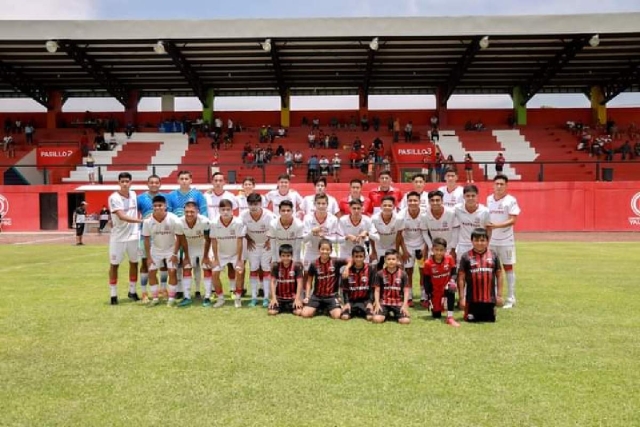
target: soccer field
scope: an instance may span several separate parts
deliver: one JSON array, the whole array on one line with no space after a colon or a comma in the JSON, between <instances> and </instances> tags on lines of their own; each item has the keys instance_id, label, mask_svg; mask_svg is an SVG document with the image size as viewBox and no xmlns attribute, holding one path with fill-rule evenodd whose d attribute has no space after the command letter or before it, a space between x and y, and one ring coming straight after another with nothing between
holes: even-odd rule
<instances>
[{"instance_id":1,"label":"soccer field","mask_svg":"<svg viewBox=\"0 0 640 427\"><path fill-rule=\"evenodd\" d=\"M0 426L143 426L147 425L300 426L430 426L640 426L640 288L637 277L640 243L522 243L518 247L518 307L500 311L496 325L462 325L458 330L429 319L427 311L413 308L411 325L371 325L362 320L334 321L324 316L308 320L285 315L270 319L263 308L234 309L230 300L224 309L146 307L126 301L126 267L121 269L120 306L108 306L107 246L9 245L0 246L0 332Z\"/></svg>"}]
</instances>

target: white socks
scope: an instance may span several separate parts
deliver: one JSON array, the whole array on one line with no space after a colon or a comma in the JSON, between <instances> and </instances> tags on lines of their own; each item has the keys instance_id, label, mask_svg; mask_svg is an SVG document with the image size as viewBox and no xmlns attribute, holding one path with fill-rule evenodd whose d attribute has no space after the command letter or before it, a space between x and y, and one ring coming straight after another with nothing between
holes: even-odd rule
<instances>
[{"instance_id":1,"label":"white socks","mask_svg":"<svg viewBox=\"0 0 640 427\"><path fill-rule=\"evenodd\" d=\"M515 272L512 270L508 271L506 271L507 293L507 300L511 301L515 300Z\"/></svg>"},{"instance_id":2,"label":"white socks","mask_svg":"<svg viewBox=\"0 0 640 427\"><path fill-rule=\"evenodd\" d=\"M259 283L259 279L258 277L250 276L251 296L252 299L257 299L257 295Z\"/></svg>"}]
</instances>

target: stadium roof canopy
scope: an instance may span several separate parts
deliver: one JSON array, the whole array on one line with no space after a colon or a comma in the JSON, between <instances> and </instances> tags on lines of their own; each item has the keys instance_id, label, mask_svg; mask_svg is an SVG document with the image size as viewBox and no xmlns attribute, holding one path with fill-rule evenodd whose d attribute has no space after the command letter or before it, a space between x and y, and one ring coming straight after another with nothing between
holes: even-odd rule
<instances>
[{"instance_id":1,"label":"stadium roof canopy","mask_svg":"<svg viewBox=\"0 0 640 427\"><path fill-rule=\"evenodd\" d=\"M151 21L3 21L0 27L0 97L30 96L43 104L47 103L50 90L63 91L65 97L84 96L114 96L124 104L129 93L137 90L140 96L170 94L199 97L204 102L207 89L212 88L217 96L260 95L284 95L288 89L292 95L355 94L362 89L368 94L430 94L439 89L446 99L452 94L482 94L511 93L515 86L523 88L527 100L537 93L586 93L591 85L602 85L607 101L624 91L640 91L640 13L619 14L477 17L385 18L267 20ZM162 41L164 53L154 51L157 41Z\"/></svg>"}]
</instances>

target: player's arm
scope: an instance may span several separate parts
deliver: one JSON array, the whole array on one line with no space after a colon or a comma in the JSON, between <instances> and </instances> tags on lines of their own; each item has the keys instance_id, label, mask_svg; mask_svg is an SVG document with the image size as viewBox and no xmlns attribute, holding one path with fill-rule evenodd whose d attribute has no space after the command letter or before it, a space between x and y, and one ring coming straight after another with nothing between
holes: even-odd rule
<instances>
[{"instance_id":1,"label":"player's arm","mask_svg":"<svg viewBox=\"0 0 640 427\"><path fill-rule=\"evenodd\" d=\"M380 309L381 308L380 303L380 283L379 277L377 282L374 286L373 294L374 300L373 308L374 313L377 313Z\"/></svg>"},{"instance_id":2,"label":"player's arm","mask_svg":"<svg viewBox=\"0 0 640 427\"><path fill-rule=\"evenodd\" d=\"M74 209L72 223L72 227L75 227L77 223L77 213Z\"/></svg>"},{"instance_id":3,"label":"player's arm","mask_svg":"<svg viewBox=\"0 0 640 427\"><path fill-rule=\"evenodd\" d=\"M314 264L311 264L308 270L307 281L306 279L305 288L305 301L308 301L309 297L311 294L312 283L317 274L317 271Z\"/></svg>"},{"instance_id":4,"label":"player's arm","mask_svg":"<svg viewBox=\"0 0 640 427\"><path fill-rule=\"evenodd\" d=\"M211 261L210 262L209 254L211 249L211 245L210 230L205 229L203 233L204 235L204 252L201 264L204 266L209 266Z\"/></svg>"},{"instance_id":5,"label":"player's arm","mask_svg":"<svg viewBox=\"0 0 640 427\"><path fill-rule=\"evenodd\" d=\"M497 285L497 289L496 302L498 306L502 306L504 302L502 297L503 293L504 278L502 272L502 266L497 256L494 256L494 273L496 277Z\"/></svg>"},{"instance_id":6,"label":"player's arm","mask_svg":"<svg viewBox=\"0 0 640 427\"><path fill-rule=\"evenodd\" d=\"M396 235L395 244L396 242L396 250L401 251L401 258L403 262L407 261L409 257L409 253L406 247L403 235L403 231L398 231Z\"/></svg>"},{"instance_id":7,"label":"player's arm","mask_svg":"<svg viewBox=\"0 0 640 427\"><path fill-rule=\"evenodd\" d=\"M215 236L210 239L211 243L211 248L213 255L212 267L216 267L219 266L219 262L218 245L218 241L216 237Z\"/></svg>"},{"instance_id":8,"label":"player's arm","mask_svg":"<svg viewBox=\"0 0 640 427\"><path fill-rule=\"evenodd\" d=\"M517 221L517 215L509 215L508 220L501 223L491 223L490 226L491 229L502 228L506 228L515 225Z\"/></svg>"},{"instance_id":9,"label":"player's arm","mask_svg":"<svg viewBox=\"0 0 640 427\"><path fill-rule=\"evenodd\" d=\"M135 217L130 217L124 214L125 213L121 210L117 210L112 213L122 221L129 223L138 223L138 224L143 222L143 220Z\"/></svg>"},{"instance_id":10,"label":"player's arm","mask_svg":"<svg viewBox=\"0 0 640 427\"><path fill-rule=\"evenodd\" d=\"M302 266L297 266L293 268L296 273L296 294L294 302L294 307L298 309L302 309L302 302L300 298L301 297L303 282Z\"/></svg>"},{"instance_id":11,"label":"player's arm","mask_svg":"<svg viewBox=\"0 0 640 427\"><path fill-rule=\"evenodd\" d=\"M303 243L307 243L307 242L311 241L312 238L317 232L316 228L311 228L310 220L306 220L308 219L306 217L303 221L303 236L302 234Z\"/></svg>"},{"instance_id":12,"label":"player's arm","mask_svg":"<svg viewBox=\"0 0 640 427\"><path fill-rule=\"evenodd\" d=\"M460 303L460 308L464 308L466 304L466 277L465 266L468 260L464 256L461 260L457 278L458 283L458 287L460 298L459 305Z\"/></svg>"},{"instance_id":13,"label":"player's arm","mask_svg":"<svg viewBox=\"0 0 640 427\"><path fill-rule=\"evenodd\" d=\"M243 254L243 248L244 250L243 244L244 236L236 239L236 251L237 255L236 260L236 269L241 270L244 264L242 260Z\"/></svg>"},{"instance_id":14,"label":"player's arm","mask_svg":"<svg viewBox=\"0 0 640 427\"><path fill-rule=\"evenodd\" d=\"M270 293L271 298L270 303L270 308L277 307L276 287L277 279L279 276L279 269L277 263L274 263L271 268L270 285L271 292Z\"/></svg>"},{"instance_id":15,"label":"player's arm","mask_svg":"<svg viewBox=\"0 0 640 427\"><path fill-rule=\"evenodd\" d=\"M429 273L425 264L425 266L423 278L422 285L424 289L427 296L427 301L431 301L433 293L433 284L430 272Z\"/></svg>"}]
</instances>

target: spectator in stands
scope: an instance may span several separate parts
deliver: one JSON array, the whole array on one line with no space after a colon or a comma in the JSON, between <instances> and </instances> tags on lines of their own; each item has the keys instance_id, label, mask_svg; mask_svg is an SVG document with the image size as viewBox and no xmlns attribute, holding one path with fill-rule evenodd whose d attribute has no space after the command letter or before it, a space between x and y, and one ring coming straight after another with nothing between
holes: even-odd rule
<instances>
[{"instance_id":1,"label":"spectator in stands","mask_svg":"<svg viewBox=\"0 0 640 427\"><path fill-rule=\"evenodd\" d=\"M503 172L504 165L506 161L505 157L503 155L500 151L495 159L495 166L496 174L502 174Z\"/></svg>"},{"instance_id":2,"label":"spectator in stands","mask_svg":"<svg viewBox=\"0 0 640 427\"><path fill-rule=\"evenodd\" d=\"M315 149L316 143L316 135L313 129L313 128L309 131L308 138L308 144L309 148L314 149Z\"/></svg>"},{"instance_id":3,"label":"spectator in stands","mask_svg":"<svg viewBox=\"0 0 640 427\"><path fill-rule=\"evenodd\" d=\"M338 117L332 117L330 120L330 127L333 129L337 129L339 126L339 122L337 118Z\"/></svg>"},{"instance_id":4,"label":"spectator in stands","mask_svg":"<svg viewBox=\"0 0 640 427\"><path fill-rule=\"evenodd\" d=\"M227 122L227 134L230 139L233 139L235 129L233 120L230 117Z\"/></svg>"},{"instance_id":5,"label":"spectator in stands","mask_svg":"<svg viewBox=\"0 0 640 427\"><path fill-rule=\"evenodd\" d=\"M443 172L444 170L443 165L445 161L445 158L439 147L436 146L436 150L435 173L435 182L441 182L444 180L443 177Z\"/></svg>"},{"instance_id":6,"label":"spectator in stands","mask_svg":"<svg viewBox=\"0 0 640 427\"><path fill-rule=\"evenodd\" d=\"M439 142L439 130L436 128L431 131L431 140L436 143Z\"/></svg>"},{"instance_id":7,"label":"spectator in stands","mask_svg":"<svg viewBox=\"0 0 640 427\"><path fill-rule=\"evenodd\" d=\"M251 167L252 169L255 168L255 162L256 158L255 154L253 150L250 151L245 154L245 163L252 166Z\"/></svg>"},{"instance_id":8,"label":"spectator in stands","mask_svg":"<svg viewBox=\"0 0 640 427\"><path fill-rule=\"evenodd\" d=\"M222 129L223 123L221 118L219 117L215 117L214 122L214 131L217 135L221 135L222 133Z\"/></svg>"},{"instance_id":9,"label":"spectator in stands","mask_svg":"<svg viewBox=\"0 0 640 427\"><path fill-rule=\"evenodd\" d=\"M373 181L374 180L375 170L375 160L374 156L368 156L366 161L367 169L367 182Z\"/></svg>"},{"instance_id":10,"label":"spectator in stands","mask_svg":"<svg viewBox=\"0 0 640 427\"><path fill-rule=\"evenodd\" d=\"M634 146L634 156L637 157L635 158L640 157L640 141L637 141Z\"/></svg>"},{"instance_id":11,"label":"spectator in stands","mask_svg":"<svg viewBox=\"0 0 640 427\"><path fill-rule=\"evenodd\" d=\"M270 163L274 155L274 152L271 144L270 143L266 150L265 155L265 159L267 163Z\"/></svg>"},{"instance_id":12,"label":"spectator in stands","mask_svg":"<svg viewBox=\"0 0 640 427\"><path fill-rule=\"evenodd\" d=\"M294 165L296 168L300 168L302 166L303 162L303 156L302 152L298 150L294 154Z\"/></svg>"},{"instance_id":13,"label":"spectator in stands","mask_svg":"<svg viewBox=\"0 0 640 427\"><path fill-rule=\"evenodd\" d=\"M422 161L423 165L422 170L422 174L424 174L427 179L428 183L433 181L432 173L433 175L434 170L434 166L432 163L432 159L430 155L426 153L423 157Z\"/></svg>"},{"instance_id":14,"label":"spectator in stands","mask_svg":"<svg viewBox=\"0 0 640 427\"><path fill-rule=\"evenodd\" d=\"M284 147L281 145L280 145L276 148L275 155L276 157L280 157L285 155L286 152L285 151ZM292 156L293 158L293 154L292 152Z\"/></svg>"},{"instance_id":15,"label":"spectator in stands","mask_svg":"<svg viewBox=\"0 0 640 427\"><path fill-rule=\"evenodd\" d=\"M507 121L508 127L512 129L515 128L516 122L513 114L512 113L508 116Z\"/></svg>"},{"instance_id":16,"label":"spectator in stands","mask_svg":"<svg viewBox=\"0 0 640 427\"><path fill-rule=\"evenodd\" d=\"M432 115L434 116L431 116L430 121L431 129L432 131L438 129L438 124L439 120L437 116L436 115Z\"/></svg>"},{"instance_id":17,"label":"spectator in stands","mask_svg":"<svg viewBox=\"0 0 640 427\"><path fill-rule=\"evenodd\" d=\"M390 173L391 171L391 161L389 156L387 154L382 161L382 171L380 172L385 172Z\"/></svg>"},{"instance_id":18,"label":"spectator in stands","mask_svg":"<svg viewBox=\"0 0 640 427\"><path fill-rule=\"evenodd\" d=\"M452 155L448 155L446 159L443 163L443 170L445 171L448 169L455 170L457 175L457 166L455 161Z\"/></svg>"},{"instance_id":19,"label":"spectator in stands","mask_svg":"<svg viewBox=\"0 0 640 427\"><path fill-rule=\"evenodd\" d=\"M89 140L86 131L83 131L83 135L81 136L80 141L81 154L83 158L83 159L87 157L88 156L90 151Z\"/></svg>"},{"instance_id":20,"label":"spectator in stands","mask_svg":"<svg viewBox=\"0 0 640 427\"><path fill-rule=\"evenodd\" d=\"M330 148L330 137L329 135L325 135L324 137L323 144L324 148L326 149Z\"/></svg>"},{"instance_id":21,"label":"spectator in stands","mask_svg":"<svg viewBox=\"0 0 640 427\"><path fill-rule=\"evenodd\" d=\"M632 149L630 144L628 140L624 142L624 143L619 149L620 154L621 152L621 160L623 160L623 161L627 159L627 156L630 160L632 157Z\"/></svg>"},{"instance_id":22,"label":"spectator in stands","mask_svg":"<svg viewBox=\"0 0 640 427\"><path fill-rule=\"evenodd\" d=\"M265 162L266 153L264 149L263 149L258 148L255 154L255 162L256 166L260 168L264 168Z\"/></svg>"},{"instance_id":23,"label":"spectator in stands","mask_svg":"<svg viewBox=\"0 0 640 427\"><path fill-rule=\"evenodd\" d=\"M286 174L292 177L294 177L293 170L294 164L293 153L289 150L287 150L284 154L284 162L286 170Z\"/></svg>"},{"instance_id":24,"label":"spectator in stands","mask_svg":"<svg viewBox=\"0 0 640 427\"><path fill-rule=\"evenodd\" d=\"M125 134L127 138L131 138L132 134L134 133L135 128L133 124L132 123L128 123L125 129Z\"/></svg>"},{"instance_id":25,"label":"spectator in stands","mask_svg":"<svg viewBox=\"0 0 640 427\"><path fill-rule=\"evenodd\" d=\"M477 119L479 120L475 123L474 127L476 131L481 131L485 130L485 128L484 124L481 119Z\"/></svg>"},{"instance_id":26,"label":"spectator in stands","mask_svg":"<svg viewBox=\"0 0 640 427\"><path fill-rule=\"evenodd\" d=\"M466 176L466 182L469 183L474 183L473 176L473 159L472 157L468 152L465 156L464 162L465 166L464 165Z\"/></svg>"},{"instance_id":27,"label":"spectator in stands","mask_svg":"<svg viewBox=\"0 0 640 427\"><path fill-rule=\"evenodd\" d=\"M113 151L117 146L117 140L115 136L115 133L112 133L109 139L108 146L109 151Z\"/></svg>"},{"instance_id":28,"label":"spectator in stands","mask_svg":"<svg viewBox=\"0 0 640 427\"><path fill-rule=\"evenodd\" d=\"M399 118L396 118L393 122L393 142L397 142L399 141L400 127L400 123Z\"/></svg>"},{"instance_id":29,"label":"spectator in stands","mask_svg":"<svg viewBox=\"0 0 640 427\"><path fill-rule=\"evenodd\" d=\"M354 150L359 151L360 151L363 146L362 142L358 136L357 135L352 145Z\"/></svg>"},{"instance_id":30,"label":"spectator in stands","mask_svg":"<svg viewBox=\"0 0 640 427\"><path fill-rule=\"evenodd\" d=\"M362 116L360 121L361 123L362 132L363 131L368 131L370 126L369 125L369 121L366 114Z\"/></svg>"},{"instance_id":31,"label":"spectator in stands","mask_svg":"<svg viewBox=\"0 0 640 427\"><path fill-rule=\"evenodd\" d=\"M31 145L33 144L33 137L35 132L35 128L31 122L29 122L25 127L24 131L25 131L26 144Z\"/></svg>"},{"instance_id":32,"label":"spectator in stands","mask_svg":"<svg viewBox=\"0 0 640 427\"><path fill-rule=\"evenodd\" d=\"M321 176L326 177L329 175L330 165L330 163L326 156L322 155L319 161L319 165L320 171Z\"/></svg>"},{"instance_id":33,"label":"spectator in stands","mask_svg":"<svg viewBox=\"0 0 640 427\"><path fill-rule=\"evenodd\" d=\"M14 133L20 134L21 132L22 134L22 123L20 119L16 119L15 122Z\"/></svg>"},{"instance_id":34,"label":"spectator in stands","mask_svg":"<svg viewBox=\"0 0 640 427\"><path fill-rule=\"evenodd\" d=\"M108 119L107 124L107 130L108 132L112 137L115 136L116 125L116 121L114 117L112 116Z\"/></svg>"},{"instance_id":35,"label":"spectator in stands","mask_svg":"<svg viewBox=\"0 0 640 427\"><path fill-rule=\"evenodd\" d=\"M262 125L262 126L259 132L259 139L260 143L263 143L267 141L268 137L267 129L266 125Z\"/></svg>"},{"instance_id":36,"label":"spectator in stands","mask_svg":"<svg viewBox=\"0 0 640 427\"><path fill-rule=\"evenodd\" d=\"M350 170L351 169L353 169L357 167L357 165L359 157L358 150L357 150L353 147L349 155Z\"/></svg>"},{"instance_id":37,"label":"spectator in stands","mask_svg":"<svg viewBox=\"0 0 640 427\"><path fill-rule=\"evenodd\" d=\"M404 129L404 132L405 142L410 142L412 141L413 133L413 128L412 121L409 121L406 125Z\"/></svg>"},{"instance_id":38,"label":"spectator in stands","mask_svg":"<svg viewBox=\"0 0 640 427\"><path fill-rule=\"evenodd\" d=\"M190 129L189 136L189 144L197 144L197 131L195 127L193 127Z\"/></svg>"},{"instance_id":39,"label":"spectator in stands","mask_svg":"<svg viewBox=\"0 0 640 427\"><path fill-rule=\"evenodd\" d=\"M110 149L109 148L102 133L98 132L94 139L94 149L98 151L107 151Z\"/></svg>"},{"instance_id":40,"label":"spectator in stands","mask_svg":"<svg viewBox=\"0 0 640 427\"><path fill-rule=\"evenodd\" d=\"M268 124L267 129L268 142L271 143L274 141L276 134L275 130L269 125Z\"/></svg>"},{"instance_id":41,"label":"spectator in stands","mask_svg":"<svg viewBox=\"0 0 640 427\"><path fill-rule=\"evenodd\" d=\"M334 183L335 182L340 182L341 160L339 153L335 153L333 158L331 162L333 178Z\"/></svg>"},{"instance_id":42,"label":"spectator in stands","mask_svg":"<svg viewBox=\"0 0 640 427\"><path fill-rule=\"evenodd\" d=\"M92 156L90 152L86 158L85 165L87 171L88 177L90 184L95 184L95 160Z\"/></svg>"},{"instance_id":43,"label":"spectator in stands","mask_svg":"<svg viewBox=\"0 0 640 427\"><path fill-rule=\"evenodd\" d=\"M380 117L376 115L375 114L372 118L372 124L374 131L378 132L380 127Z\"/></svg>"},{"instance_id":44,"label":"spectator in stands","mask_svg":"<svg viewBox=\"0 0 640 427\"><path fill-rule=\"evenodd\" d=\"M389 132L393 132L394 128L394 122L395 122L393 117L391 116L389 116L387 120L387 127Z\"/></svg>"},{"instance_id":45,"label":"spectator in stands","mask_svg":"<svg viewBox=\"0 0 640 427\"><path fill-rule=\"evenodd\" d=\"M375 151L376 163L380 165L382 161L384 156L384 144L382 140L378 137L377 136L375 140L374 138L373 144Z\"/></svg>"},{"instance_id":46,"label":"spectator in stands","mask_svg":"<svg viewBox=\"0 0 640 427\"><path fill-rule=\"evenodd\" d=\"M321 129L320 128L320 122L319 118L315 117L317 118L313 118L312 123L312 129L317 130Z\"/></svg>"},{"instance_id":47,"label":"spectator in stands","mask_svg":"<svg viewBox=\"0 0 640 427\"><path fill-rule=\"evenodd\" d=\"M307 182L309 182L314 183L318 177L319 161L316 155L315 154L311 155L311 156L308 161Z\"/></svg>"},{"instance_id":48,"label":"spectator in stands","mask_svg":"<svg viewBox=\"0 0 640 427\"><path fill-rule=\"evenodd\" d=\"M610 162L613 160L614 151L613 149L612 142L610 138L605 138L602 145L602 151L605 155L605 161Z\"/></svg>"},{"instance_id":49,"label":"spectator in stands","mask_svg":"<svg viewBox=\"0 0 640 427\"><path fill-rule=\"evenodd\" d=\"M339 148L339 140L336 134L334 133L332 133L330 137L329 144L329 148L334 149L334 150Z\"/></svg>"},{"instance_id":50,"label":"spectator in stands","mask_svg":"<svg viewBox=\"0 0 640 427\"><path fill-rule=\"evenodd\" d=\"M278 129L277 133L277 137L281 138L285 138L287 135L287 130L283 127L281 125Z\"/></svg>"}]
</instances>

